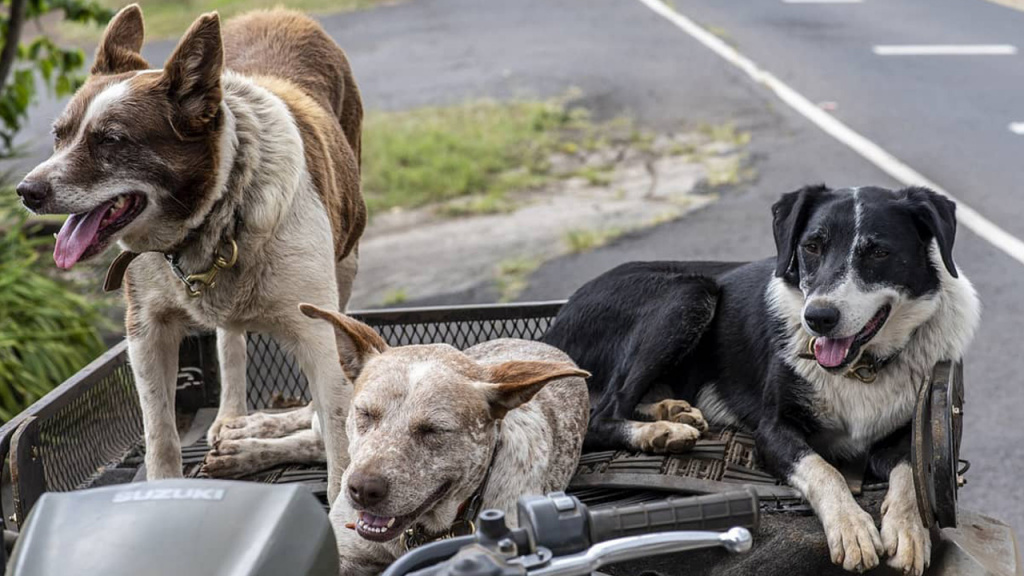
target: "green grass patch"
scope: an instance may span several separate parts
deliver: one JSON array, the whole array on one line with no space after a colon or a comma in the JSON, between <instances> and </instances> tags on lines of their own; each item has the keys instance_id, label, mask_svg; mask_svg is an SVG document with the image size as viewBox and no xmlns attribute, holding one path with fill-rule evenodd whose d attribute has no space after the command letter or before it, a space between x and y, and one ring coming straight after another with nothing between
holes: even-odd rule
<instances>
[{"instance_id":1,"label":"green grass patch","mask_svg":"<svg viewBox=\"0 0 1024 576\"><path fill-rule=\"evenodd\" d=\"M396 112L376 112L367 115L363 141L363 192L371 215L396 207L412 208L470 196L483 196L477 202L444 209L460 213L482 213L506 210L504 192L543 185L555 178L549 171L548 157L557 151L578 146L575 141L589 136L590 125L585 112L569 109L559 101L502 103L486 100L446 108L426 108Z\"/></svg>"},{"instance_id":2,"label":"green grass patch","mask_svg":"<svg viewBox=\"0 0 1024 576\"><path fill-rule=\"evenodd\" d=\"M407 291L403 288L395 288L386 292L381 302L381 306L388 307L398 305L408 301L408 296Z\"/></svg>"},{"instance_id":3,"label":"green grass patch","mask_svg":"<svg viewBox=\"0 0 1024 576\"><path fill-rule=\"evenodd\" d=\"M388 0L172 0L136 0L143 10L147 39L179 38L200 14L216 10L223 19L251 10L263 8L285 7L312 13L330 13L367 8ZM62 37L74 40L97 40L101 37L103 29L95 26L89 27L78 25L62 25L60 32ZM112 9L119 9L132 2L128 0L99 0L99 4Z\"/></svg>"},{"instance_id":4,"label":"green grass patch","mask_svg":"<svg viewBox=\"0 0 1024 576\"><path fill-rule=\"evenodd\" d=\"M539 267L542 262L539 258L529 257L521 257L504 260L497 265L495 282L498 289L500 302L509 302L513 300L526 288L528 276Z\"/></svg>"},{"instance_id":5,"label":"green grass patch","mask_svg":"<svg viewBox=\"0 0 1024 576\"><path fill-rule=\"evenodd\" d=\"M628 231L618 227L607 229L573 229L566 232L564 238L565 243L568 249L572 253L581 253L589 251L602 246L621 236Z\"/></svg>"},{"instance_id":6,"label":"green grass patch","mask_svg":"<svg viewBox=\"0 0 1024 576\"><path fill-rule=\"evenodd\" d=\"M751 136L749 132L740 130L731 122L712 125L703 124L698 127L698 131L713 140L719 142L724 142L739 147L745 146L750 142Z\"/></svg>"}]
</instances>

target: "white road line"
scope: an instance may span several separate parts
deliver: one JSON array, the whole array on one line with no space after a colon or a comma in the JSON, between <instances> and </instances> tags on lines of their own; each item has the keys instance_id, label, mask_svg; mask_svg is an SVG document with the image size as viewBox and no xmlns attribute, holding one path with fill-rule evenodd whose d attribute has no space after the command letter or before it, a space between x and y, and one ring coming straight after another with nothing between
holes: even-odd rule
<instances>
[{"instance_id":1,"label":"white road line","mask_svg":"<svg viewBox=\"0 0 1024 576\"><path fill-rule=\"evenodd\" d=\"M856 4L863 3L864 0L782 0L783 3L790 4Z\"/></svg>"},{"instance_id":2,"label":"white road line","mask_svg":"<svg viewBox=\"0 0 1024 576\"><path fill-rule=\"evenodd\" d=\"M1024 243L992 222L968 205L958 200L941 187L907 165L873 142L853 130L825 111L719 38L658 0L637 0L669 21L727 61L742 70L756 82L766 86L788 105L830 135L849 147L896 180L908 186L916 185L928 187L953 199L958 204L957 215L960 223L1012 258L1024 265Z\"/></svg>"},{"instance_id":3,"label":"white road line","mask_svg":"<svg viewBox=\"0 0 1024 576\"><path fill-rule=\"evenodd\" d=\"M1008 128L1012 133L1020 135L1024 135L1024 122L1013 122L1008 125Z\"/></svg>"},{"instance_id":4,"label":"white road line","mask_svg":"<svg viewBox=\"0 0 1024 576\"><path fill-rule=\"evenodd\" d=\"M873 47L873 51L876 55L885 56L931 56L954 55L1014 55L1018 52L1016 46L1005 44L995 44L991 45L878 45Z\"/></svg>"}]
</instances>

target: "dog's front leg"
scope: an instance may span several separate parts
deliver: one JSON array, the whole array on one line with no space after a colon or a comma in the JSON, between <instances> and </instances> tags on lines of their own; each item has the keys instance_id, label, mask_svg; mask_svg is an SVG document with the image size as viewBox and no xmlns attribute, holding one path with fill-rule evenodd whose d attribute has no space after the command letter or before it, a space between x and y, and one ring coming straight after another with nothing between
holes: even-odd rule
<instances>
[{"instance_id":1,"label":"dog's front leg","mask_svg":"<svg viewBox=\"0 0 1024 576\"><path fill-rule=\"evenodd\" d=\"M139 318L140 314L129 309L127 328L129 356L142 411L146 449L145 462L147 480L182 477L182 460L175 416L175 393L178 364L178 351L183 332L180 326Z\"/></svg>"},{"instance_id":2,"label":"dog's front leg","mask_svg":"<svg viewBox=\"0 0 1024 576\"><path fill-rule=\"evenodd\" d=\"M221 384L220 401L217 415L207 434L208 443L211 447L217 444L222 426L228 420L247 414L246 394L246 367L247 363L246 334L244 330L217 328L218 355L220 367L220 376Z\"/></svg>"},{"instance_id":3,"label":"dog's front leg","mask_svg":"<svg viewBox=\"0 0 1024 576\"><path fill-rule=\"evenodd\" d=\"M847 570L860 572L877 566L883 551L881 538L872 518L854 499L842 474L811 449L797 427L789 425L775 413L761 421L756 434L756 446L769 469L777 475L784 478L807 499L823 525L832 562Z\"/></svg>"},{"instance_id":4,"label":"dog's front leg","mask_svg":"<svg viewBox=\"0 0 1024 576\"><path fill-rule=\"evenodd\" d=\"M284 331L276 335L281 345L293 355L308 379L318 419L328 466L328 500L332 505L340 492L341 478L349 462L348 443L345 425L353 391L342 371L334 331L327 323L313 321L303 317L303 323L295 331Z\"/></svg>"},{"instance_id":5,"label":"dog's front leg","mask_svg":"<svg viewBox=\"0 0 1024 576\"><path fill-rule=\"evenodd\" d=\"M889 557L887 564L903 573L921 576L930 563L931 553L931 536L929 530L924 527L918 508L912 470L908 460L897 465L889 475L889 488L882 506L882 526L881 535L883 544Z\"/></svg>"},{"instance_id":6,"label":"dog's front leg","mask_svg":"<svg viewBox=\"0 0 1024 576\"><path fill-rule=\"evenodd\" d=\"M912 432L909 424L873 446L870 461L871 468L876 477L889 477L889 488L882 505L881 536L888 557L887 564L903 573L920 576L929 565L931 556L931 534L922 521L918 507L912 469L910 463Z\"/></svg>"}]
</instances>

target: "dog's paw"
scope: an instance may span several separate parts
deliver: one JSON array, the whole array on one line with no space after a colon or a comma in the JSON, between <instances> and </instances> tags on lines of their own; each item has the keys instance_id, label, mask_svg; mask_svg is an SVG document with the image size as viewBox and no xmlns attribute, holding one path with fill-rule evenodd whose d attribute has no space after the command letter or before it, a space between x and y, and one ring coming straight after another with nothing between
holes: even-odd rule
<instances>
[{"instance_id":1,"label":"dog's paw","mask_svg":"<svg viewBox=\"0 0 1024 576\"><path fill-rule=\"evenodd\" d=\"M302 421L290 413L270 414L259 412L248 415L225 419L221 423L217 436L212 439L211 446L218 440L267 439L285 437L305 427L310 427L311 423L307 421Z\"/></svg>"},{"instance_id":2,"label":"dog's paw","mask_svg":"<svg viewBox=\"0 0 1024 576\"><path fill-rule=\"evenodd\" d=\"M640 451L655 453L681 453L690 450L700 436L700 430L688 424L664 421L643 423L634 423L634 444Z\"/></svg>"},{"instance_id":3,"label":"dog's paw","mask_svg":"<svg viewBox=\"0 0 1024 576\"><path fill-rule=\"evenodd\" d=\"M219 439L205 458L200 471L214 478L233 478L243 476L257 472L267 467L260 456L260 449L247 440L231 440Z\"/></svg>"},{"instance_id":4,"label":"dog's paw","mask_svg":"<svg viewBox=\"0 0 1024 576\"><path fill-rule=\"evenodd\" d=\"M875 568L879 563L879 559L883 552L882 541L871 515L855 505L838 511L833 520L823 523L832 562L848 571L862 572Z\"/></svg>"},{"instance_id":5,"label":"dog's paw","mask_svg":"<svg viewBox=\"0 0 1024 576\"><path fill-rule=\"evenodd\" d=\"M664 400L651 405L651 415L656 420L666 421L689 425L697 429L701 432L706 432L708 429L708 425L701 411L683 400Z\"/></svg>"},{"instance_id":6,"label":"dog's paw","mask_svg":"<svg viewBox=\"0 0 1024 576\"><path fill-rule=\"evenodd\" d=\"M924 527L915 506L900 505L900 503L892 504L887 496L882 509L882 522L881 539L888 557L887 565L908 575L921 576L930 563L931 553L931 533Z\"/></svg>"}]
</instances>

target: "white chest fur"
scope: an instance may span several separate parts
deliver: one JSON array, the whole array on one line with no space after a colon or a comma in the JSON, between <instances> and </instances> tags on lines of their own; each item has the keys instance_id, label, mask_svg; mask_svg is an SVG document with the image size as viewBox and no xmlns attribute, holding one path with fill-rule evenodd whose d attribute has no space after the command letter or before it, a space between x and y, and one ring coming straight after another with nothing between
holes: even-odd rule
<instances>
[{"instance_id":1,"label":"white chest fur","mask_svg":"<svg viewBox=\"0 0 1024 576\"><path fill-rule=\"evenodd\" d=\"M811 388L810 408L826 428L824 441L839 455L863 454L874 443L911 421L918 388L930 375L935 364L941 361L962 359L980 321L980 303L971 283L961 271L959 278L951 277L939 263L940 289L929 297L928 307L935 311L924 319L911 313L904 317L920 318L920 322L889 321L874 339L888 347L899 341L899 355L880 371L875 382L869 384L841 375L834 375L819 367L815 361L798 358L799 354L807 349L809 337L802 326L803 293L776 277L769 282L765 295L772 315L784 322L787 342L782 352L785 361ZM872 353L872 346L868 343L864 352ZM937 251L933 249L933 261L938 259Z\"/></svg>"}]
</instances>

